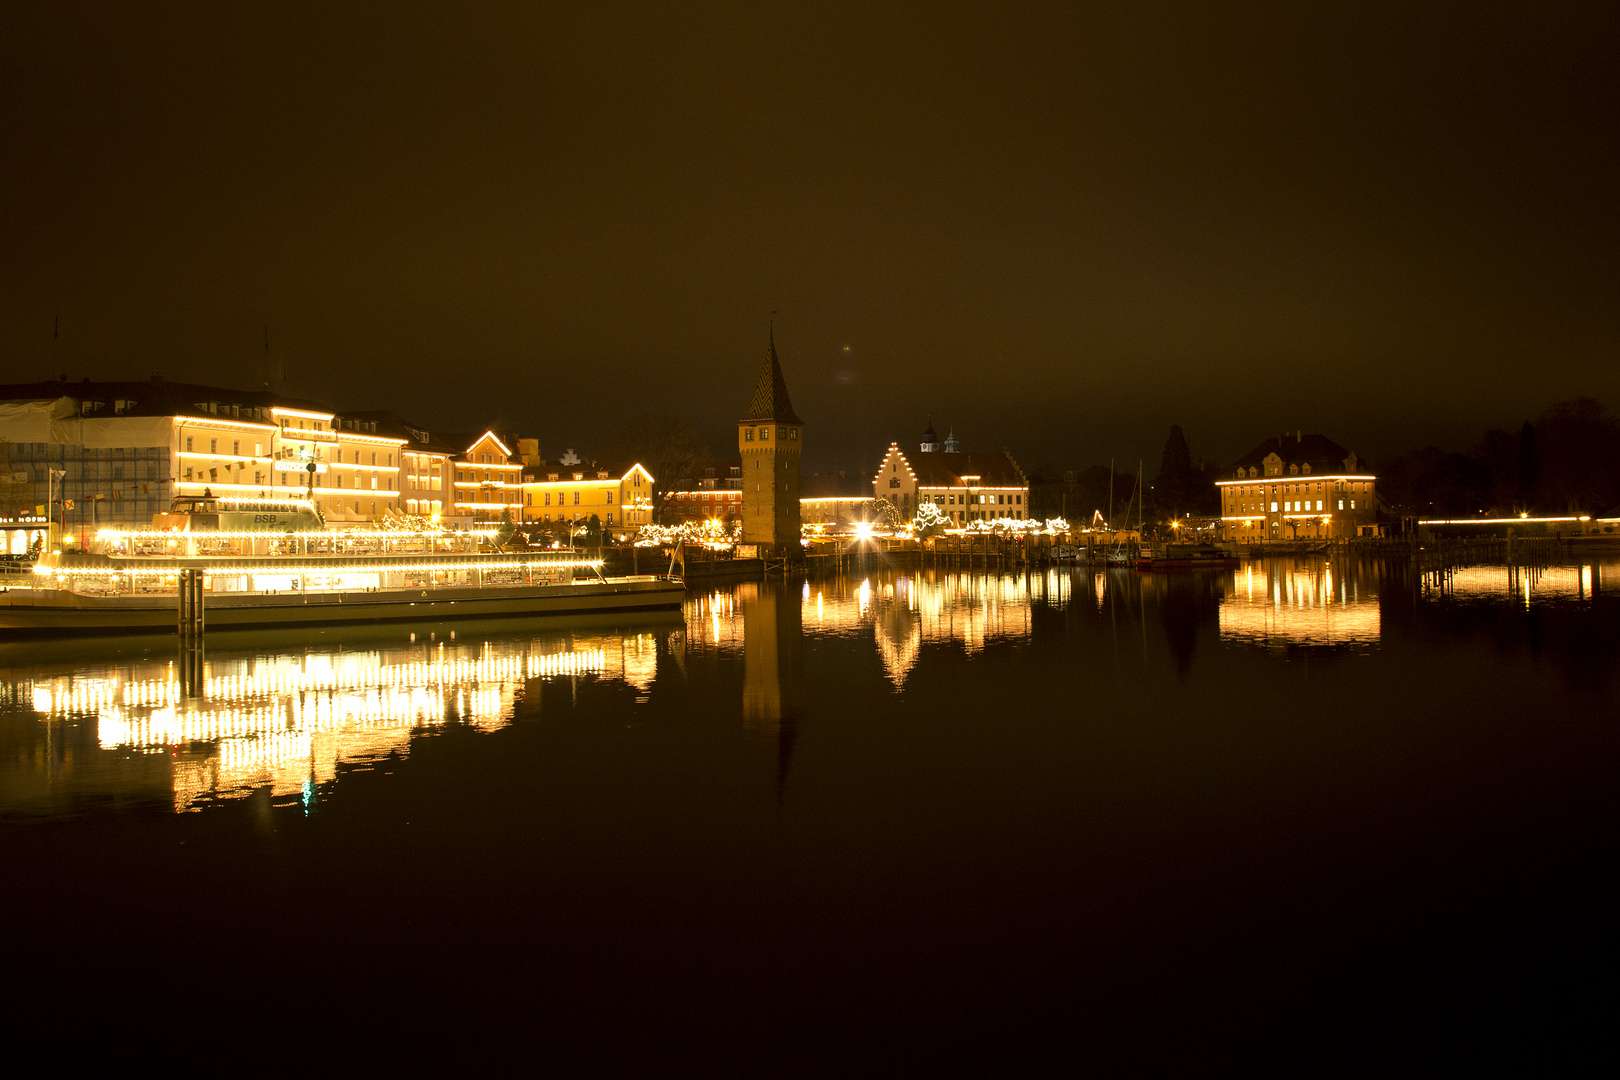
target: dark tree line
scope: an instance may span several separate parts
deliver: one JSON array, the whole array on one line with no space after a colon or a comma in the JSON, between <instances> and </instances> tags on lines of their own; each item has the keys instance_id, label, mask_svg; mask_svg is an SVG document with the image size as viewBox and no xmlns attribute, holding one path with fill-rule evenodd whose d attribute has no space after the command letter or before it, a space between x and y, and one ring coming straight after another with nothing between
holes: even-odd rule
<instances>
[{"instance_id":1,"label":"dark tree line","mask_svg":"<svg viewBox=\"0 0 1620 1080\"><path fill-rule=\"evenodd\" d=\"M1394 512L1427 516L1467 517L1481 514L1550 516L1579 513L1610 517L1620 510L1620 422L1597 400L1583 397L1553 404L1533 422L1527 420L1515 433L1496 429L1485 432L1478 443L1466 452L1446 451L1430 445L1393 458L1378 468L1380 499Z\"/></svg>"}]
</instances>

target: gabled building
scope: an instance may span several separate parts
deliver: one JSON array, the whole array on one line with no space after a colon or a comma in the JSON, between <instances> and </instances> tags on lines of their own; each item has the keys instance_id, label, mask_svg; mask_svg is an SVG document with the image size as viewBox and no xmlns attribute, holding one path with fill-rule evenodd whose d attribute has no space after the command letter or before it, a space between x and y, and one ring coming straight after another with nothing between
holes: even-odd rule
<instances>
[{"instance_id":1,"label":"gabled building","mask_svg":"<svg viewBox=\"0 0 1620 1080\"><path fill-rule=\"evenodd\" d=\"M596 516L604 528L617 535L628 536L651 521L653 477L640 463L578 463L570 465L539 462L529 466L528 476L523 485L522 521L529 523L575 525Z\"/></svg>"},{"instance_id":2,"label":"gabled building","mask_svg":"<svg viewBox=\"0 0 1620 1080\"><path fill-rule=\"evenodd\" d=\"M1245 542L1338 538L1378 534L1376 476L1356 454L1324 436L1299 432L1291 439L1286 434L1269 438L1233 464L1216 484L1221 494L1223 539Z\"/></svg>"},{"instance_id":3,"label":"gabled building","mask_svg":"<svg viewBox=\"0 0 1620 1080\"><path fill-rule=\"evenodd\" d=\"M952 449L906 451L892 442L872 482L873 497L889 499L909 521L923 502L931 502L957 525L1003 518L1021 520L1029 517L1029 482L1006 450L989 453L963 453L956 449L954 430L944 445ZM920 445L924 447L940 445L930 423Z\"/></svg>"},{"instance_id":4,"label":"gabled building","mask_svg":"<svg viewBox=\"0 0 1620 1080\"><path fill-rule=\"evenodd\" d=\"M459 522L497 521L505 512L515 521L521 518L523 487L523 463L514 448L492 431L487 430L477 435L446 435L444 440L466 447L452 461L453 518Z\"/></svg>"},{"instance_id":5,"label":"gabled building","mask_svg":"<svg viewBox=\"0 0 1620 1080\"><path fill-rule=\"evenodd\" d=\"M782 547L791 545L796 552L800 541L800 470L803 424L792 408L772 334L764 365L744 417L739 421L738 444L742 461L742 541L746 543Z\"/></svg>"}]
</instances>

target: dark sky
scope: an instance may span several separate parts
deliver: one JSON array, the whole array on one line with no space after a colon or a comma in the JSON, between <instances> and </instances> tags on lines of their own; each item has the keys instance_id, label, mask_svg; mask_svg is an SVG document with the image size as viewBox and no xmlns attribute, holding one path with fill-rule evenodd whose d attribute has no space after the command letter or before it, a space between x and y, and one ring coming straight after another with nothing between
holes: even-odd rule
<instances>
[{"instance_id":1,"label":"dark sky","mask_svg":"<svg viewBox=\"0 0 1620 1080\"><path fill-rule=\"evenodd\" d=\"M620 5L356 5L353 14L283 2L244 16L241 5L7 5L0 17L0 212L4 221L0 329L6 379L148 376L248 386L261 380L264 324L296 390L343 407L393 407L443 429L501 421L539 436L544 451L603 449L627 413L648 408L682 413L725 451L762 359L770 311L814 467L871 467L891 437L912 443L930 414L974 449L1008 445L1023 464L1156 458L1170 423L1183 424L1196 455L1224 463L1278 430L1320 430L1374 458L1427 441L1466 446L1488 425L1515 425L1553 401L1586 392L1620 408L1617 200L1620 196L1620 4L1081 4L888 7Z\"/></svg>"}]
</instances>

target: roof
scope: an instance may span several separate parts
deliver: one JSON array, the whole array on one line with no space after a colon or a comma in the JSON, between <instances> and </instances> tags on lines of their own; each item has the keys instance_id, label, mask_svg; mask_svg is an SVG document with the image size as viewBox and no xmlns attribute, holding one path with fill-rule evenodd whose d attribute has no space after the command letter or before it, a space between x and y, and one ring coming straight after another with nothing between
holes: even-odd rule
<instances>
[{"instance_id":1,"label":"roof","mask_svg":"<svg viewBox=\"0 0 1620 1080\"><path fill-rule=\"evenodd\" d=\"M839 498L853 500L867 500L873 497L872 481L867 477L840 472L827 474L814 474L800 479L800 498Z\"/></svg>"},{"instance_id":2,"label":"roof","mask_svg":"<svg viewBox=\"0 0 1620 1080\"><path fill-rule=\"evenodd\" d=\"M1268 456L1277 455L1285 468L1291 465L1310 466L1312 473L1371 473L1352 451L1321 434L1297 432L1293 438L1283 435L1269 438L1232 464L1227 472L1254 467L1260 475L1264 473L1263 463Z\"/></svg>"},{"instance_id":3,"label":"roof","mask_svg":"<svg viewBox=\"0 0 1620 1080\"><path fill-rule=\"evenodd\" d=\"M508 451L504 464L521 464L521 458L515 453L516 439L487 428L471 432L452 432L439 434L437 437L454 448L453 453L458 456L465 456L476 445L487 436L493 435Z\"/></svg>"},{"instance_id":4,"label":"roof","mask_svg":"<svg viewBox=\"0 0 1620 1080\"><path fill-rule=\"evenodd\" d=\"M791 404L778 356L774 346L774 333L772 333L765 363L743 421L766 420L802 425Z\"/></svg>"},{"instance_id":5,"label":"roof","mask_svg":"<svg viewBox=\"0 0 1620 1080\"><path fill-rule=\"evenodd\" d=\"M377 433L406 440L406 450L454 455L461 452L463 448L446 441L443 437L405 419L398 414L388 410L370 410L366 411L346 411L338 414L340 419L358 419L375 423Z\"/></svg>"},{"instance_id":6,"label":"roof","mask_svg":"<svg viewBox=\"0 0 1620 1080\"><path fill-rule=\"evenodd\" d=\"M46 401L67 397L82 401L102 402L102 408L87 415L99 417L124 416L143 417L177 415L181 416L218 417L207 409L208 404L266 409L283 408L331 414L335 411L316 402L289 397L264 390L241 390L196 384L170 382L158 376L146 381L79 381L51 380L33 383L0 385L0 401ZM121 412L115 412L114 401L132 402Z\"/></svg>"},{"instance_id":7,"label":"roof","mask_svg":"<svg viewBox=\"0 0 1620 1080\"><path fill-rule=\"evenodd\" d=\"M975 476L974 486L995 487L1027 487L1027 480L1006 450L989 453L956 453L907 451L893 446L906 461L920 486L935 487L967 487L966 477Z\"/></svg>"}]
</instances>

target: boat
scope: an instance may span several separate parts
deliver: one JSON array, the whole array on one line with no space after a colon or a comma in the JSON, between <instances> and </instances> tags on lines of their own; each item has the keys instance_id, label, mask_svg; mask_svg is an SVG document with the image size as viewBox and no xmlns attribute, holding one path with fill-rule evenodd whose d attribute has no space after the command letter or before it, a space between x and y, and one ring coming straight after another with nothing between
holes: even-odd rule
<instances>
[{"instance_id":1,"label":"boat","mask_svg":"<svg viewBox=\"0 0 1620 1080\"><path fill-rule=\"evenodd\" d=\"M1240 564L1240 560L1230 552L1215 545L1204 543L1167 543L1144 545L1136 564L1138 569L1155 571L1224 569L1235 568Z\"/></svg>"},{"instance_id":2,"label":"boat","mask_svg":"<svg viewBox=\"0 0 1620 1080\"><path fill-rule=\"evenodd\" d=\"M495 547L496 529L451 530L420 522L351 530L327 529L310 500L181 499L149 529L100 531L91 550L43 554L24 584L0 590L0 637L173 631L178 626L182 578L201 577L202 615L208 629L620 612L676 608L686 599L684 579L672 573L605 578L601 559L576 549L503 551Z\"/></svg>"}]
</instances>

